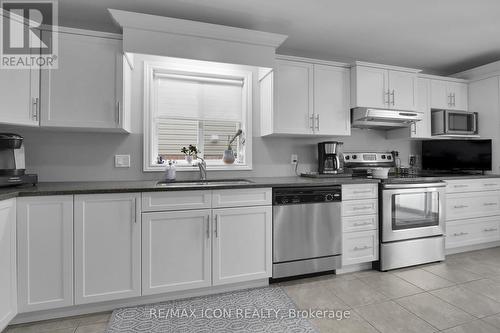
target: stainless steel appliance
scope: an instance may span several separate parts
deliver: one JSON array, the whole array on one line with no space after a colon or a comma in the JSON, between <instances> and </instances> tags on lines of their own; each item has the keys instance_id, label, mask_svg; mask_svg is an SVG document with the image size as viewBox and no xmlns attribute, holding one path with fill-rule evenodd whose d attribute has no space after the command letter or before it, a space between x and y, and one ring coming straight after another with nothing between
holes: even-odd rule
<instances>
[{"instance_id":1,"label":"stainless steel appliance","mask_svg":"<svg viewBox=\"0 0 500 333\"><path fill-rule=\"evenodd\" d=\"M476 112L459 111L449 110L437 110L433 109L431 112L431 135L448 136L478 136L478 113Z\"/></svg>"},{"instance_id":2,"label":"stainless steel appliance","mask_svg":"<svg viewBox=\"0 0 500 333\"><path fill-rule=\"evenodd\" d=\"M9 133L0 133L0 186L7 186L25 184L37 184L37 175L29 175L25 174L25 154L24 150L23 139L20 135Z\"/></svg>"},{"instance_id":3,"label":"stainless steel appliance","mask_svg":"<svg viewBox=\"0 0 500 333\"><path fill-rule=\"evenodd\" d=\"M335 174L343 172L343 165L344 159L342 154L340 150L343 143L335 141L319 142L318 145L318 174Z\"/></svg>"},{"instance_id":4,"label":"stainless steel appliance","mask_svg":"<svg viewBox=\"0 0 500 333\"><path fill-rule=\"evenodd\" d=\"M404 174L389 174L388 179L382 179L379 188L379 217L380 257L378 268L383 271L437 261L445 260L444 246L445 222L444 212L446 183L438 180L431 175L424 175L413 172ZM393 153L376 153L364 152L362 153L345 153L345 167L353 169L353 174L362 177L369 177L368 170L374 167L396 167Z\"/></svg>"},{"instance_id":5,"label":"stainless steel appliance","mask_svg":"<svg viewBox=\"0 0 500 333\"><path fill-rule=\"evenodd\" d=\"M388 129L391 129L403 127L408 127L412 124L423 119L423 113L411 111L389 110L357 107L351 110L352 121L351 122L351 127L358 128Z\"/></svg>"},{"instance_id":6,"label":"stainless steel appliance","mask_svg":"<svg viewBox=\"0 0 500 333\"><path fill-rule=\"evenodd\" d=\"M273 279L334 270L341 267L342 239L341 210L341 185L334 186L278 188L273 189Z\"/></svg>"}]
</instances>

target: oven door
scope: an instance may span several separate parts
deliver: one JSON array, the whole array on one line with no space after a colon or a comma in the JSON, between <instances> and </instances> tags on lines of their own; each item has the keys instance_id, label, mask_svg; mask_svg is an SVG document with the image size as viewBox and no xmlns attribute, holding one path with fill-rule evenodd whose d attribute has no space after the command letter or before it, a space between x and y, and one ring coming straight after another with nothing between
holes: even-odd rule
<instances>
[{"instance_id":1,"label":"oven door","mask_svg":"<svg viewBox=\"0 0 500 333\"><path fill-rule=\"evenodd\" d=\"M381 207L382 221L382 242L387 242L420 238L442 235L444 234L444 213L445 189L446 183L442 182L437 182L433 183L397 184L384 184L382 188L382 202Z\"/></svg>"}]
</instances>

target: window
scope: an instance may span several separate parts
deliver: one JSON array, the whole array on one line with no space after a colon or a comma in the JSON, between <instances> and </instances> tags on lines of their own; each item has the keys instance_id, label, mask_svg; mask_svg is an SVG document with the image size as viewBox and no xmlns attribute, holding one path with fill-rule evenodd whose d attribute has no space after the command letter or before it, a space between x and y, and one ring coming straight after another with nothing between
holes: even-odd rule
<instances>
[{"instance_id":1,"label":"window","mask_svg":"<svg viewBox=\"0 0 500 333\"><path fill-rule=\"evenodd\" d=\"M198 155L206 160L208 169L251 169L251 82L252 72L245 70L226 69L221 65L207 70L207 66L153 64L145 62L145 113L144 122L145 160L144 167L145 171L163 170L164 166L157 162L160 156L163 160L176 160L178 170L192 170L193 166L187 162L180 148L195 145L202 152ZM243 132L231 145L235 155L235 163L227 165L223 162L222 158L230 140L240 128Z\"/></svg>"}]
</instances>

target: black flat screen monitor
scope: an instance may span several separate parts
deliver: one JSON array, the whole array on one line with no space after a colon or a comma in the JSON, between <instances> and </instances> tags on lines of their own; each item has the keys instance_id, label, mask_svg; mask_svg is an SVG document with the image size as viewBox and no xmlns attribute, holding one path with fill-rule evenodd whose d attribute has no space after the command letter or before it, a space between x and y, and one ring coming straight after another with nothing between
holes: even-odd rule
<instances>
[{"instance_id":1,"label":"black flat screen monitor","mask_svg":"<svg viewBox=\"0 0 500 333\"><path fill-rule=\"evenodd\" d=\"M475 170L480 171L492 170L492 140L424 140L422 143L422 168L425 170L453 170L458 171L462 170L467 171Z\"/></svg>"}]
</instances>

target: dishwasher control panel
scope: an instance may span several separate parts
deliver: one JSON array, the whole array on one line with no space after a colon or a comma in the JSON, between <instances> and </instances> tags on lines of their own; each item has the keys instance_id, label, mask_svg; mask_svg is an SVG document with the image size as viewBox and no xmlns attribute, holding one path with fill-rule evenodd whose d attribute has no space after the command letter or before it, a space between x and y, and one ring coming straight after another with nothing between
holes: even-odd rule
<instances>
[{"instance_id":1,"label":"dishwasher control panel","mask_svg":"<svg viewBox=\"0 0 500 333\"><path fill-rule=\"evenodd\" d=\"M273 205L285 205L294 204L340 202L341 200L341 185L335 185L333 186L305 187L277 188L273 189Z\"/></svg>"}]
</instances>

